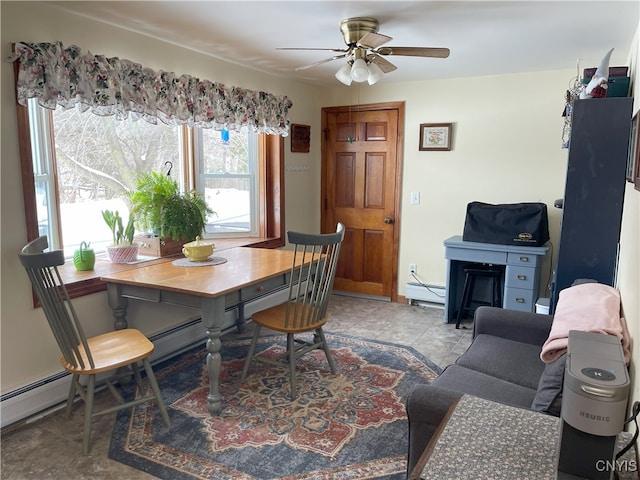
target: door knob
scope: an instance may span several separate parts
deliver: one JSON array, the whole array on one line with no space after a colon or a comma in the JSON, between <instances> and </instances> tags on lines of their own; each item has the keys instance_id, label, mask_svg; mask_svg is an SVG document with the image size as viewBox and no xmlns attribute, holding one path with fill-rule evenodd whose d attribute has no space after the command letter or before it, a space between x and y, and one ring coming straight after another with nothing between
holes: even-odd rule
<instances>
[{"instance_id":1,"label":"door knob","mask_svg":"<svg viewBox=\"0 0 640 480\"><path fill-rule=\"evenodd\" d=\"M383 218L385 219L383 220L385 224L390 224L394 223L394 218L390 217L385 217L387 218Z\"/></svg>"}]
</instances>

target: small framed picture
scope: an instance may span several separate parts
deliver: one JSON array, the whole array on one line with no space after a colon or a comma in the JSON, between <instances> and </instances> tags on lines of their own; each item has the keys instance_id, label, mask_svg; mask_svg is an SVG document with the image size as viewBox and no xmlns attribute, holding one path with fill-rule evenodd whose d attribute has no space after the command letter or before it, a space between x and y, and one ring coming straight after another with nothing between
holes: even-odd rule
<instances>
[{"instance_id":1,"label":"small framed picture","mask_svg":"<svg viewBox=\"0 0 640 480\"><path fill-rule=\"evenodd\" d=\"M635 183L637 175L636 174L638 160L639 154L638 149L639 145L638 114L633 117L632 122L629 149L629 156L627 161L626 180L631 183Z\"/></svg>"},{"instance_id":2,"label":"small framed picture","mask_svg":"<svg viewBox=\"0 0 640 480\"><path fill-rule=\"evenodd\" d=\"M427 124L420 124L420 134L419 151L447 151L451 150L452 127L453 123L429 123Z\"/></svg>"},{"instance_id":3,"label":"small framed picture","mask_svg":"<svg viewBox=\"0 0 640 480\"><path fill-rule=\"evenodd\" d=\"M634 184L634 188L640 192L640 114L637 113L633 118L630 138L629 155L627 166L627 180Z\"/></svg>"},{"instance_id":4,"label":"small framed picture","mask_svg":"<svg viewBox=\"0 0 640 480\"><path fill-rule=\"evenodd\" d=\"M310 125L291 124L291 152L309 153L310 149Z\"/></svg>"},{"instance_id":5,"label":"small framed picture","mask_svg":"<svg viewBox=\"0 0 640 480\"><path fill-rule=\"evenodd\" d=\"M634 188L640 192L640 132L636 137L635 157L634 174Z\"/></svg>"}]
</instances>

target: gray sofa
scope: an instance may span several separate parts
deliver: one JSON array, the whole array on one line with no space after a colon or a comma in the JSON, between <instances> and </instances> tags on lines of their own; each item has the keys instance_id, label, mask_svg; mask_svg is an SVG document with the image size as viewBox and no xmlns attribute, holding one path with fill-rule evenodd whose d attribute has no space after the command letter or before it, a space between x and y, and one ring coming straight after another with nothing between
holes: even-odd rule
<instances>
[{"instance_id":1,"label":"gray sofa","mask_svg":"<svg viewBox=\"0 0 640 480\"><path fill-rule=\"evenodd\" d=\"M448 366L431 385L417 385L408 398L406 404L409 426L408 474L410 473L453 402L464 394L470 394L486 399L513 406L537 410L559 415L564 358L547 366L540 360L541 347L549 337L553 316L483 306L476 309L472 345L454 364ZM540 377L551 379L553 384L550 389Z\"/></svg>"}]
</instances>

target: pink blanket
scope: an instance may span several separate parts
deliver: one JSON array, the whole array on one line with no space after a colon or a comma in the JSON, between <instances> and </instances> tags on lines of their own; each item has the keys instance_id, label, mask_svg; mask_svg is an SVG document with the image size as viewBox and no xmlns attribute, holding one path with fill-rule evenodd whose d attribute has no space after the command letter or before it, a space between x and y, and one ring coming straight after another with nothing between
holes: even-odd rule
<instances>
[{"instance_id":1,"label":"pink blanket","mask_svg":"<svg viewBox=\"0 0 640 480\"><path fill-rule=\"evenodd\" d=\"M626 363L629 364L631 357L631 341L626 322L624 318L620 316L621 301L619 292L613 287L597 283L586 283L566 288L560 292L549 337L544 344L540 356L541 360L546 363L551 363L567 351L569 330L577 330L602 333L615 336L620 339Z\"/></svg>"}]
</instances>

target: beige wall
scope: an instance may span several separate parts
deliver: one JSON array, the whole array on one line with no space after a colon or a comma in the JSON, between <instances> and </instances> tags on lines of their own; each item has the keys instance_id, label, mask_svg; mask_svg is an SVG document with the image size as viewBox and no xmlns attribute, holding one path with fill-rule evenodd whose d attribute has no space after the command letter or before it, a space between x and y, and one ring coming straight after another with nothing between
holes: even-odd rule
<instances>
[{"instance_id":1,"label":"beige wall","mask_svg":"<svg viewBox=\"0 0 640 480\"><path fill-rule=\"evenodd\" d=\"M474 199L489 202L542 201L549 205L552 240L557 245L560 212L552 207L554 200L563 196L567 151L560 148L564 94L575 69L516 75L420 82L397 85L338 87L323 90L255 72L164 43L82 19L66 16L44 4L1 1L2 58L9 56L11 41L62 41L65 45L76 44L84 50L137 61L152 68L187 73L228 84L288 95L292 99L291 122L312 125L310 154L291 154L286 143L286 216L288 229L318 231L320 223L320 140L321 107L350 104L405 101L405 134L398 291L403 295L408 263L417 263L419 275L424 282L444 285L445 269L442 240L462 232L466 204ZM13 75L9 64L1 64L2 115L1 174L1 393L6 393L59 371L58 352L40 311L32 309L29 285L15 254L26 241L16 132ZM640 241L640 192L627 188L619 284L633 336L640 339L638 293L640 289L638 245ZM131 303L129 318L148 335L176 321L195 315L193 311ZM431 122L454 122L453 150L449 152L418 152L418 125ZM79 299L76 304L90 334L111 329L111 317L104 292ZM409 204L411 191L421 192L421 205ZM640 351L636 345L633 358L640 361ZM309 166L309 172L291 167ZM633 57L637 64L637 39ZM635 397L640 399L640 390L635 386Z\"/></svg>"}]
</instances>

